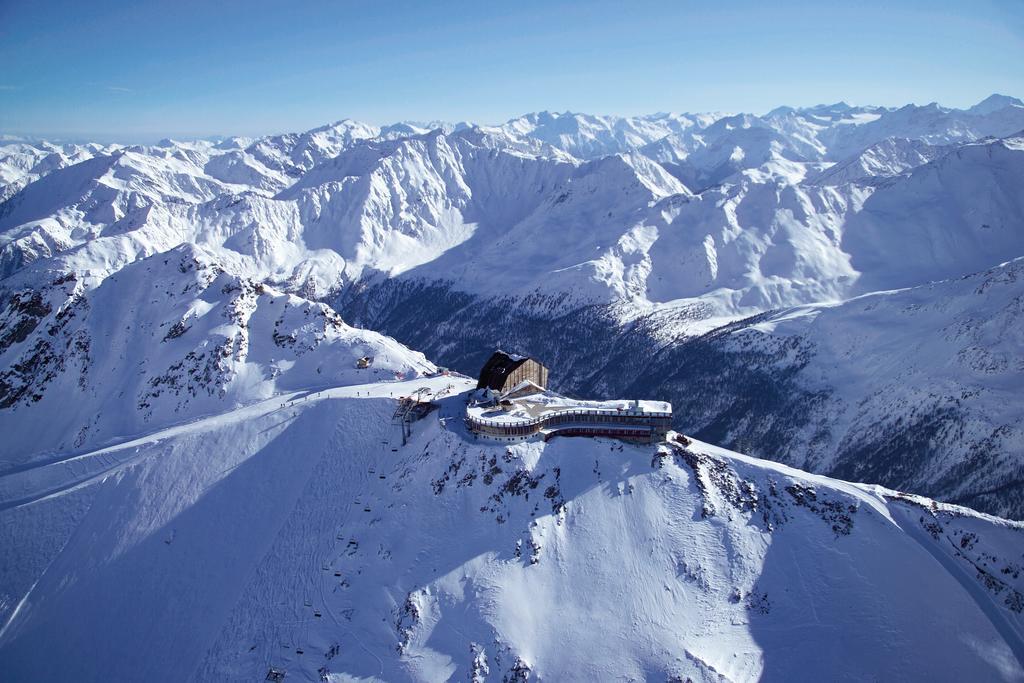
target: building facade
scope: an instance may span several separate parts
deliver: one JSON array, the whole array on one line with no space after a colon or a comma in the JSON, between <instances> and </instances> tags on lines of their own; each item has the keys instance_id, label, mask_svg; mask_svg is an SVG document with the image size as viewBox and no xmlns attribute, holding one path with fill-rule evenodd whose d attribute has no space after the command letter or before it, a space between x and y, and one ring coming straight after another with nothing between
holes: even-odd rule
<instances>
[{"instance_id":1,"label":"building facade","mask_svg":"<svg viewBox=\"0 0 1024 683\"><path fill-rule=\"evenodd\" d=\"M543 389L547 388L548 374L548 368L536 360L528 357L504 352L499 350L495 352L485 364L481 371L477 387L478 389L489 388L502 394L509 391L526 380Z\"/></svg>"},{"instance_id":2,"label":"building facade","mask_svg":"<svg viewBox=\"0 0 1024 683\"><path fill-rule=\"evenodd\" d=\"M576 436L605 437L643 443L654 443L664 440L671 427L672 413L670 404L642 405L637 402L636 408L622 410L582 404L569 408L555 409L530 419L514 418L484 417L471 411L467 411L467 420L471 431L486 439L509 442L524 441L539 436L547 440L556 436Z\"/></svg>"}]
</instances>

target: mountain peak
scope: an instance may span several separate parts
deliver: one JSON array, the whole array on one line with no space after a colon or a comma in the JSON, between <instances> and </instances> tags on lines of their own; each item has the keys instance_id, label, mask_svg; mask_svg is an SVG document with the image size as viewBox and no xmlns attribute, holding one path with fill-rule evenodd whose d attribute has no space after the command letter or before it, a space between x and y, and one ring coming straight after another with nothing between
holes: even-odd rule
<instances>
[{"instance_id":1,"label":"mountain peak","mask_svg":"<svg viewBox=\"0 0 1024 683\"><path fill-rule=\"evenodd\" d=\"M1024 106L1024 102L1017 98L995 93L966 110L968 113L976 115L986 115L1011 106Z\"/></svg>"}]
</instances>

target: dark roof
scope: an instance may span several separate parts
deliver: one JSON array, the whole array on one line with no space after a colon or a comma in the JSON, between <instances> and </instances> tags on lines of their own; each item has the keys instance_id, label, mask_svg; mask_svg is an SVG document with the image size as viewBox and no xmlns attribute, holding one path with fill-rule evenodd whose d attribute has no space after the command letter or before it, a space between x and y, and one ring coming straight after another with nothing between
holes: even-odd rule
<instances>
[{"instance_id":1,"label":"dark roof","mask_svg":"<svg viewBox=\"0 0 1024 683\"><path fill-rule=\"evenodd\" d=\"M528 357L511 354L498 350L487 360L480 373L477 388L481 389L487 387L497 390L503 386L506 377L517 368L530 359Z\"/></svg>"}]
</instances>

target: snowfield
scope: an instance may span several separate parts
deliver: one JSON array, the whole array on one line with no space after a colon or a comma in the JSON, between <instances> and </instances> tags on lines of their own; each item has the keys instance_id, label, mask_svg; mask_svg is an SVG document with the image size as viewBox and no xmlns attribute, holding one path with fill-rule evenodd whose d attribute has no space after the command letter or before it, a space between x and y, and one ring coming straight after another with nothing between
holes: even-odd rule
<instances>
[{"instance_id":1,"label":"snowfield","mask_svg":"<svg viewBox=\"0 0 1024 683\"><path fill-rule=\"evenodd\" d=\"M474 440L460 422L471 380L441 377L290 394L66 459L5 471L0 481L3 545L20 549L2 567L0 659L14 680L262 680L273 666L296 680L611 680L859 680L870 679L1024 680L1024 526L892 491L826 479L700 443L636 446L600 439L562 438L507 447ZM396 397L425 385L442 396L439 409L415 424L407 446L390 420Z\"/></svg>"}]
</instances>

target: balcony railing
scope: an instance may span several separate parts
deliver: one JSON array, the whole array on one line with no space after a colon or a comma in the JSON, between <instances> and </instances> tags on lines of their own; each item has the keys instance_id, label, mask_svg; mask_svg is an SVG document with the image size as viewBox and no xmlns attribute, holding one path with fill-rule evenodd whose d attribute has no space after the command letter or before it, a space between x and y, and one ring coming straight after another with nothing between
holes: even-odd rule
<instances>
[{"instance_id":1,"label":"balcony railing","mask_svg":"<svg viewBox=\"0 0 1024 683\"><path fill-rule=\"evenodd\" d=\"M610 428L614 425L633 427L640 426L670 430L672 414L668 412L645 412L576 408L552 412L538 417L512 420L475 417L471 415L466 416L472 430L484 433L506 436L524 436L537 433L546 428L569 424L585 424L597 428Z\"/></svg>"}]
</instances>

